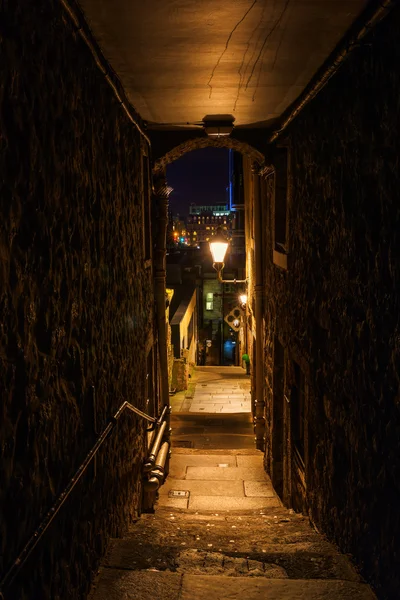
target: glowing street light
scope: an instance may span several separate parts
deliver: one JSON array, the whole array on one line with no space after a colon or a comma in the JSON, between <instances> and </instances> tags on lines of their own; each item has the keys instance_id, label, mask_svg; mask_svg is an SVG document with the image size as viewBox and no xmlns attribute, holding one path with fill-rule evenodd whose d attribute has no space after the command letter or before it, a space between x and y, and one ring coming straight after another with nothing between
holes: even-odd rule
<instances>
[{"instance_id":1,"label":"glowing street light","mask_svg":"<svg viewBox=\"0 0 400 600\"><path fill-rule=\"evenodd\" d=\"M224 261L226 253L229 243L223 234L221 228L217 228L216 234L211 239L210 244L209 242L214 265L217 264L221 264L220 270L224 269Z\"/></svg>"},{"instance_id":2,"label":"glowing street light","mask_svg":"<svg viewBox=\"0 0 400 600\"><path fill-rule=\"evenodd\" d=\"M224 262L226 253L229 243L225 236L224 236L220 227L218 227L215 235L211 239L209 243L212 256L213 260L213 268L217 271L217 275L218 279L221 283L245 283L248 281L246 279L240 280L235 279L231 280L224 280L222 277L222 272L224 268L225 264Z\"/></svg>"}]
</instances>

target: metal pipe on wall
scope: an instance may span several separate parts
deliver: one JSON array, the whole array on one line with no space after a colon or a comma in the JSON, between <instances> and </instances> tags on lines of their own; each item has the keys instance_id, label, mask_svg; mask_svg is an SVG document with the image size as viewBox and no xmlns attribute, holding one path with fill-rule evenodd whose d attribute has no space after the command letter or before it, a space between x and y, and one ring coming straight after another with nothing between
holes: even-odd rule
<instances>
[{"instance_id":1,"label":"metal pipe on wall","mask_svg":"<svg viewBox=\"0 0 400 600\"><path fill-rule=\"evenodd\" d=\"M168 220L168 199L172 189L167 186L165 171L158 171L154 176L154 198L156 214L156 222L157 232L155 237L154 256L154 287L156 310L160 372L160 405L169 405L168 359L167 340L166 305L166 236ZM168 426L167 433L167 438L169 434L170 417L168 411L167 422Z\"/></svg>"},{"instance_id":2,"label":"metal pipe on wall","mask_svg":"<svg viewBox=\"0 0 400 600\"><path fill-rule=\"evenodd\" d=\"M157 455L159 451L165 432L167 425L167 421L164 421L161 426L153 443L149 456L144 465L144 472L152 469L155 463Z\"/></svg>"},{"instance_id":3,"label":"metal pipe on wall","mask_svg":"<svg viewBox=\"0 0 400 600\"><path fill-rule=\"evenodd\" d=\"M263 312L263 287L262 238L262 212L261 205L259 164L252 164L254 219L254 228L255 272L256 277L255 282L255 311L256 333L256 387L255 410L254 425L255 423L256 448L263 451L265 446L264 389L264 357Z\"/></svg>"},{"instance_id":4,"label":"metal pipe on wall","mask_svg":"<svg viewBox=\"0 0 400 600\"><path fill-rule=\"evenodd\" d=\"M144 482L143 486L145 491L150 493L157 491L162 484L163 484L168 473L167 465L169 457L170 451L170 444L166 440L162 445L158 452L154 467L150 474L150 478Z\"/></svg>"}]
</instances>

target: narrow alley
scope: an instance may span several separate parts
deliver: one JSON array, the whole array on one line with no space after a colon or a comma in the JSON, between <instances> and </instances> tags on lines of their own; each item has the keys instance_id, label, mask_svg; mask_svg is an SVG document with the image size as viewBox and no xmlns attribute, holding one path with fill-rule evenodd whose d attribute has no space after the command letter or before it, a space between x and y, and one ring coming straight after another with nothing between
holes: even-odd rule
<instances>
[{"instance_id":1,"label":"narrow alley","mask_svg":"<svg viewBox=\"0 0 400 600\"><path fill-rule=\"evenodd\" d=\"M400 600L400 0L0 0L0 600Z\"/></svg>"},{"instance_id":2,"label":"narrow alley","mask_svg":"<svg viewBox=\"0 0 400 600\"><path fill-rule=\"evenodd\" d=\"M322 600L373 600L375 596L351 564L350 560L311 527L307 518L283 507L264 470L262 453L249 447L246 438L251 435L249 405L244 405L250 392L248 379L241 368L198 367L194 372L191 390L170 402L177 412L172 422L177 428L168 478L161 490L154 514L146 514L133 524L124 538L112 541L91 596L91 600L219 600L243 598L247 600ZM237 432L232 436L231 417L236 408ZM215 415L215 406L219 407L219 422L208 420L208 415ZM190 414L191 421L183 420Z\"/></svg>"}]
</instances>

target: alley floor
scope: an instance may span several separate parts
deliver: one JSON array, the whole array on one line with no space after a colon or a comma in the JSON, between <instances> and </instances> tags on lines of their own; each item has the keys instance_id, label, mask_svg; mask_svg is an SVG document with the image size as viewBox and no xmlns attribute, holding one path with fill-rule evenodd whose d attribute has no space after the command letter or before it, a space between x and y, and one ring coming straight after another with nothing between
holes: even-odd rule
<instances>
[{"instance_id":1,"label":"alley floor","mask_svg":"<svg viewBox=\"0 0 400 600\"><path fill-rule=\"evenodd\" d=\"M284 508L263 468L263 454L254 449L254 436L251 422L249 379L239 367L200 367L194 370L188 390L171 398L173 441L169 476L160 491L154 514L143 514L124 538L112 540L91 595L91 600L299 600L373 600L375 596L353 567L350 560L311 527L308 518ZM237 412L230 411L231 406L237 407Z\"/></svg>"}]
</instances>

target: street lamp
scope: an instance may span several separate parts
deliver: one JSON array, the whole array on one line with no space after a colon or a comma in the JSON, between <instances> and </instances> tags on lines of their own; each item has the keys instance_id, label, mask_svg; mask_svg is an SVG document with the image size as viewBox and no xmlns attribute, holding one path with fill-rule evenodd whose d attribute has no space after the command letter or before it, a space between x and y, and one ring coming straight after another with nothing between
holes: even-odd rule
<instances>
[{"instance_id":1,"label":"street lamp","mask_svg":"<svg viewBox=\"0 0 400 600\"><path fill-rule=\"evenodd\" d=\"M226 237L224 236L220 227L218 227L215 235L211 238L210 243L210 250L212 255L213 261L213 267L216 271L218 280L222 283L231 283L235 284L240 283L245 283L248 281L245 279L239 280L235 279L229 280L224 280L222 277L222 272L225 265L224 261L226 252L228 248L229 243Z\"/></svg>"}]
</instances>

